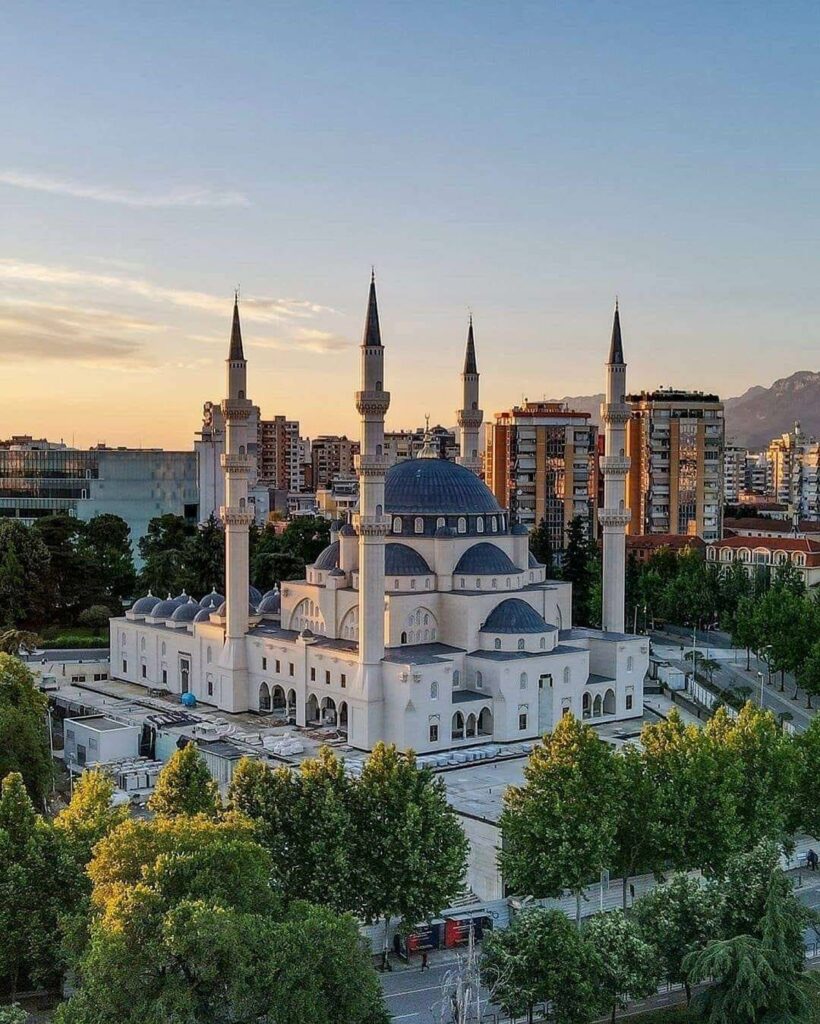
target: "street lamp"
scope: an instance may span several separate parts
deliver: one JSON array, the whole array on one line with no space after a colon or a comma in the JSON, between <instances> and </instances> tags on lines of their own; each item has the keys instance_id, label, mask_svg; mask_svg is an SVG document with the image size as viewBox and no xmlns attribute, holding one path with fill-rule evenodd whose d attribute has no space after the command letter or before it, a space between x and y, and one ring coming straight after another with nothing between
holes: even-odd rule
<instances>
[{"instance_id":1,"label":"street lamp","mask_svg":"<svg viewBox=\"0 0 820 1024\"><path fill-rule=\"evenodd\" d=\"M769 658L767 653L764 659L767 667L767 681L768 685L771 685L771 670ZM767 644L762 648L761 653L770 651L772 648L772 644Z\"/></svg>"},{"instance_id":2,"label":"street lamp","mask_svg":"<svg viewBox=\"0 0 820 1024\"><path fill-rule=\"evenodd\" d=\"M762 709L764 706L764 686L763 688L764 673L759 670L757 674L760 680L760 705Z\"/></svg>"}]
</instances>

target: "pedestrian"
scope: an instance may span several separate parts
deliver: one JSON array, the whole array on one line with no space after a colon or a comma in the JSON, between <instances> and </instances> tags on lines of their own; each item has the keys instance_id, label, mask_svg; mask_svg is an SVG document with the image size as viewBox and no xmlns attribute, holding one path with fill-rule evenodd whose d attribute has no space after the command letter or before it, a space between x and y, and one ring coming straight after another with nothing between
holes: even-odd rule
<instances>
[{"instance_id":1,"label":"pedestrian","mask_svg":"<svg viewBox=\"0 0 820 1024\"><path fill-rule=\"evenodd\" d=\"M807 854L807 863L811 871L817 871L818 861L818 854L811 847Z\"/></svg>"},{"instance_id":2,"label":"pedestrian","mask_svg":"<svg viewBox=\"0 0 820 1024\"><path fill-rule=\"evenodd\" d=\"M420 969L423 973L424 970L429 970L428 956L428 952L426 950L422 950L421 965Z\"/></svg>"}]
</instances>

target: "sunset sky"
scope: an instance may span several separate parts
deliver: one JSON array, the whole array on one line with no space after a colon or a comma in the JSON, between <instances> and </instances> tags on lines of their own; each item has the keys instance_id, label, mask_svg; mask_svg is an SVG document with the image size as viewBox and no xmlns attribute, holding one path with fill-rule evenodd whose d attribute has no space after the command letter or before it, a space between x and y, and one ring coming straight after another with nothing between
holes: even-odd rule
<instances>
[{"instance_id":1,"label":"sunset sky","mask_svg":"<svg viewBox=\"0 0 820 1024\"><path fill-rule=\"evenodd\" d=\"M305 434L357 431L353 398L370 266L375 263L392 403L388 427L455 421L468 311L473 310L485 417L520 400L600 391L615 294L620 298L630 388L673 385L714 390L727 397L801 369L820 369L820 5L812 3L722 2L368 2L52 2L6 0L0 11L0 82L4 99L0 156L0 437L23 432L68 440L189 448L204 400L221 398L233 289L240 284L250 394L266 414L299 417Z\"/></svg>"}]
</instances>

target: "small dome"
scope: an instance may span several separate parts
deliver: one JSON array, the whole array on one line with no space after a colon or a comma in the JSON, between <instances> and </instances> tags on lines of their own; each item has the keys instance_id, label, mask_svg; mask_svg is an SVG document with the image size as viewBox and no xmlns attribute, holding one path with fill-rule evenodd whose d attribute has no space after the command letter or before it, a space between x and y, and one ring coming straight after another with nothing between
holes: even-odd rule
<instances>
[{"instance_id":1,"label":"small dome","mask_svg":"<svg viewBox=\"0 0 820 1024\"><path fill-rule=\"evenodd\" d=\"M482 542L472 546L465 551L459 560L454 570L454 574L478 575L483 574L503 574L518 573L522 570L515 566L506 553L500 548L490 542Z\"/></svg>"},{"instance_id":2,"label":"small dome","mask_svg":"<svg viewBox=\"0 0 820 1024\"><path fill-rule=\"evenodd\" d=\"M184 604L179 606L171 616L171 621L176 622L193 622L196 616L202 609L200 604L191 599Z\"/></svg>"},{"instance_id":3,"label":"small dome","mask_svg":"<svg viewBox=\"0 0 820 1024\"><path fill-rule=\"evenodd\" d=\"M263 596L261 592L256 588L251 585L249 587L249 602L255 606L261 602Z\"/></svg>"},{"instance_id":4,"label":"small dome","mask_svg":"<svg viewBox=\"0 0 820 1024\"><path fill-rule=\"evenodd\" d=\"M153 618L170 618L179 606L174 599L167 599L155 605L150 614Z\"/></svg>"},{"instance_id":5,"label":"small dome","mask_svg":"<svg viewBox=\"0 0 820 1024\"><path fill-rule=\"evenodd\" d=\"M306 627L299 633L299 637L306 640L309 639L313 639L315 635L311 629Z\"/></svg>"},{"instance_id":6,"label":"small dome","mask_svg":"<svg viewBox=\"0 0 820 1024\"><path fill-rule=\"evenodd\" d=\"M176 606L180 606L187 603L189 600L189 596L184 588L181 593L172 599Z\"/></svg>"},{"instance_id":7,"label":"small dome","mask_svg":"<svg viewBox=\"0 0 820 1024\"><path fill-rule=\"evenodd\" d=\"M135 614L142 615L146 615L151 614L152 610L160 603L160 598L153 596L149 591L149 594L135 601L130 611Z\"/></svg>"},{"instance_id":8,"label":"small dome","mask_svg":"<svg viewBox=\"0 0 820 1024\"><path fill-rule=\"evenodd\" d=\"M224 600L215 613L221 617L225 617L227 612L227 604ZM249 605L249 615L256 615L256 609L253 605Z\"/></svg>"},{"instance_id":9,"label":"small dome","mask_svg":"<svg viewBox=\"0 0 820 1024\"><path fill-rule=\"evenodd\" d=\"M317 570L329 570L333 568L338 567L340 558L340 544L338 539L326 547L317 558L313 567Z\"/></svg>"},{"instance_id":10,"label":"small dome","mask_svg":"<svg viewBox=\"0 0 820 1024\"><path fill-rule=\"evenodd\" d=\"M518 523L512 526L510 530L510 534L514 536L528 536L529 532L528 528L524 524Z\"/></svg>"},{"instance_id":11,"label":"small dome","mask_svg":"<svg viewBox=\"0 0 820 1024\"><path fill-rule=\"evenodd\" d=\"M393 514L426 514L430 515L499 513L503 511L490 490L476 475L465 467L444 459L416 458L394 464L387 472L385 482L385 509Z\"/></svg>"},{"instance_id":12,"label":"small dome","mask_svg":"<svg viewBox=\"0 0 820 1024\"><path fill-rule=\"evenodd\" d=\"M389 576L412 576L430 574L432 570L422 556L415 550L407 545L396 543L387 543L385 547L385 573Z\"/></svg>"},{"instance_id":13,"label":"small dome","mask_svg":"<svg viewBox=\"0 0 820 1024\"><path fill-rule=\"evenodd\" d=\"M211 614L213 613L214 609L209 607L200 607L193 620L196 623L209 622Z\"/></svg>"},{"instance_id":14,"label":"small dome","mask_svg":"<svg viewBox=\"0 0 820 1024\"><path fill-rule=\"evenodd\" d=\"M331 521L330 528L330 532L339 532L345 524L343 520L339 519Z\"/></svg>"},{"instance_id":15,"label":"small dome","mask_svg":"<svg viewBox=\"0 0 820 1024\"><path fill-rule=\"evenodd\" d=\"M215 610L225 601L225 596L219 593L218 594L214 588L210 593L206 595L201 599L200 604L202 608L209 608Z\"/></svg>"},{"instance_id":16,"label":"small dome","mask_svg":"<svg viewBox=\"0 0 820 1024\"><path fill-rule=\"evenodd\" d=\"M330 571L329 576L337 578L343 578L347 575L344 571L337 567Z\"/></svg>"},{"instance_id":17,"label":"small dome","mask_svg":"<svg viewBox=\"0 0 820 1024\"><path fill-rule=\"evenodd\" d=\"M281 597L278 591L274 590L267 593L263 596L262 600L257 609L259 614L279 614L281 610Z\"/></svg>"},{"instance_id":18,"label":"small dome","mask_svg":"<svg viewBox=\"0 0 820 1024\"><path fill-rule=\"evenodd\" d=\"M339 534L341 536L357 536L355 528L349 523L346 523L340 527Z\"/></svg>"},{"instance_id":19,"label":"small dome","mask_svg":"<svg viewBox=\"0 0 820 1024\"><path fill-rule=\"evenodd\" d=\"M542 567L541 562L540 564L532 551L528 551L528 568L532 569Z\"/></svg>"},{"instance_id":20,"label":"small dome","mask_svg":"<svg viewBox=\"0 0 820 1024\"><path fill-rule=\"evenodd\" d=\"M518 598L512 598L503 601L494 608L481 628L481 632L494 633L542 633L554 630L530 604Z\"/></svg>"}]
</instances>

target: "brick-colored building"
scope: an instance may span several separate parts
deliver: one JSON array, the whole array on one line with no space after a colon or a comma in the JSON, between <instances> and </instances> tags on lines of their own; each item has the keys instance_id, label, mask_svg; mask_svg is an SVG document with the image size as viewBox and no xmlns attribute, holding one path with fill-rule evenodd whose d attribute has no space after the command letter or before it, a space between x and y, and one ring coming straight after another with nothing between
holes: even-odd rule
<instances>
[{"instance_id":1,"label":"brick-colored building","mask_svg":"<svg viewBox=\"0 0 820 1024\"><path fill-rule=\"evenodd\" d=\"M705 558L706 544L700 537L677 534L644 534L627 536L626 541L626 549L627 557L633 557L640 563L646 563L654 554L663 549L667 549L677 554L693 551Z\"/></svg>"},{"instance_id":2,"label":"brick-colored building","mask_svg":"<svg viewBox=\"0 0 820 1024\"><path fill-rule=\"evenodd\" d=\"M764 537L758 538L734 536L707 545L706 560L726 568L736 561L742 562L751 576L759 569L776 570L778 566L789 563L800 572L807 588L820 585L820 540L791 537Z\"/></svg>"},{"instance_id":3,"label":"brick-colored building","mask_svg":"<svg viewBox=\"0 0 820 1024\"><path fill-rule=\"evenodd\" d=\"M566 405L556 402L526 402L522 405L496 414L494 422L486 425L485 480L501 506L508 508L517 521L532 529L545 519L549 527L551 543L556 551L562 550L566 542L566 528L573 517L582 516L586 523L589 536L596 536L598 428L590 423L590 413L571 411Z\"/></svg>"}]
</instances>

